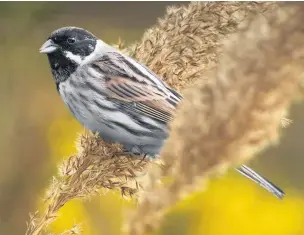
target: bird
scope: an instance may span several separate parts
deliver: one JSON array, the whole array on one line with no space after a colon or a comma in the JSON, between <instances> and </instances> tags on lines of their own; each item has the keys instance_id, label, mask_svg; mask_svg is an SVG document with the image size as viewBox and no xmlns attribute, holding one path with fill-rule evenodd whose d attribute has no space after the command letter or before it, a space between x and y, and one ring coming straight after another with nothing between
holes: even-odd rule
<instances>
[{"instance_id":1,"label":"bird","mask_svg":"<svg viewBox=\"0 0 304 235\"><path fill-rule=\"evenodd\" d=\"M106 43L90 32L82 28L69 26L60 28L52 32L40 49L40 53L47 55L51 71L58 91L63 101L77 120L86 128L93 132L98 132L100 136L105 142L122 144L125 150L133 155L146 155L153 159L159 156L159 152L168 136L168 124L172 119L178 105L183 98L181 94L171 88L156 74L146 66ZM284 197L285 193L281 189L246 165L242 165L236 169L243 175L257 183L280 199Z\"/></svg>"}]
</instances>

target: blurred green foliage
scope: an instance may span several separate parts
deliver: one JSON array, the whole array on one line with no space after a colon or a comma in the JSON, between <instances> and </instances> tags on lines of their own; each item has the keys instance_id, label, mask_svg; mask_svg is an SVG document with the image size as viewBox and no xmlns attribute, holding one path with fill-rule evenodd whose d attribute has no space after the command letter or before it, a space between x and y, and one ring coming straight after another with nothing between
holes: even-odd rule
<instances>
[{"instance_id":1,"label":"blurred green foliage","mask_svg":"<svg viewBox=\"0 0 304 235\"><path fill-rule=\"evenodd\" d=\"M38 53L39 47L53 30L68 25L83 27L93 32L107 42L116 43L119 37L128 43L138 40L146 28L154 24L157 18L162 16L167 6L175 3L161 2L34 2L29 3L13 2L0 2L0 62L1 66L0 89L0 103L3 108L0 117L1 132L0 143L0 234L24 234L29 211L34 211L40 203L45 189L53 174L56 174L56 164L75 151L74 142L78 132L84 129L70 114L58 95L50 73L46 57ZM303 116L302 105L296 104L291 112L294 122L284 133L280 146L265 152L263 158L256 158L253 164L256 169L285 189L287 196L284 201L280 201L253 183L233 172L211 182L206 192L198 192L172 209L158 234L194 234L217 235L260 234L295 235L304 233L304 213L302 156L303 148ZM85 235L104 234L111 235L120 234L126 210L135 206L133 202L122 199L118 193L111 192L100 196L96 196L85 202L76 200L70 202L60 211L61 215L52 226L53 232L61 232L76 223L83 224Z\"/></svg>"}]
</instances>

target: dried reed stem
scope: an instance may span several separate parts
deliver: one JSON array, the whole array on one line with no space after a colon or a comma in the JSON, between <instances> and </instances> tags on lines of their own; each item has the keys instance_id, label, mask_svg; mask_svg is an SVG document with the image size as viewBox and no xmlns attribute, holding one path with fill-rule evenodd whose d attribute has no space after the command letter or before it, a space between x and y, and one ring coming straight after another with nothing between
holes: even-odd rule
<instances>
[{"instance_id":1,"label":"dried reed stem","mask_svg":"<svg viewBox=\"0 0 304 235\"><path fill-rule=\"evenodd\" d=\"M227 35L236 32L238 25L252 13L264 12L275 8L275 4L269 3L191 3L186 7L171 7L157 25L147 31L140 42L124 50L147 65L171 86L179 90L199 79L203 82L204 74L211 68L216 66L219 54L222 53L221 42ZM131 195L139 192L140 185L148 182L138 182L136 172L147 172L147 167L153 166L148 161L126 157L112 157L121 148L117 145L110 145L103 142L93 135L81 135L78 153L72 156L60 166L60 175L53 178L53 182L49 188L45 202L46 211L39 213L35 213L30 219L26 235L38 235L47 229L48 225L58 217L58 211L67 201L77 198L86 198L93 194L98 192L101 188L121 190L122 194ZM63 232L63 234L75 234L79 231L75 228ZM151 182L156 182L160 174L156 171L155 178L151 178ZM168 143L168 147L176 137L174 133L172 138ZM185 135L180 135L181 140L176 142L181 143L183 138L189 138ZM167 147L164 152L166 161L170 162L166 152ZM182 117L172 127L178 127L177 123L181 123ZM145 203L138 214L142 213ZM152 167L153 171L160 169ZM165 198L171 197L169 193ZM149 195L145 200L149 200Z\"/></svg>"},{"instance_id":2,"label":"dried reed stem","mask_svg":"<svg viewBox=\"0 0 304 235\"><path fill-rule=\"evenodd\" d=\"M270 144L276 143L279 137L280 117L284 113L299 90L299 85L304 74L303 66L304 60L304 4L284 4L267 17L261 16L251 19L240 27L239 32L229 38L226 42L219 66L207 83L200 81L185 93L185 98L171 126L171 134L161 154L166 168L160 172L159 177L166 177L172 180L167 185L152 184L145 191L142 202L131 219L129 229L132 235L142 234L154 230L161 222L166 209L190 192L198 185L198 179L204 179L224 168L244 162ZM156 174L152 172L153 178Z\"/></svg>"}]
</instances>

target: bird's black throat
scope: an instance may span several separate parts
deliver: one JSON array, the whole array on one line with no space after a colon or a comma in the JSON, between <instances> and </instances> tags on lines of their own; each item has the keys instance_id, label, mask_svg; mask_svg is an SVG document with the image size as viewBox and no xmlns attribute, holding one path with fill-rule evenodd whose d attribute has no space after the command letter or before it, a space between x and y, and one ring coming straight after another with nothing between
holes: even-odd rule
<instances>
[{"instance_id":1,"label":"bird's black throat","mask_svg":"<svg viewBox=\"0 0 304 235\"><path fill-rule=\"evenodd\" d=\"M63 51L56 51L56 52L49 54L48 55L49 62L53 76L55 80L57 87L58 90L60 88L58 87L60 83L66 81L70 76L72 74L77 70L78 64L74 61L71 60L65 56L62 52Z\"/></svg>"}]
</instances>

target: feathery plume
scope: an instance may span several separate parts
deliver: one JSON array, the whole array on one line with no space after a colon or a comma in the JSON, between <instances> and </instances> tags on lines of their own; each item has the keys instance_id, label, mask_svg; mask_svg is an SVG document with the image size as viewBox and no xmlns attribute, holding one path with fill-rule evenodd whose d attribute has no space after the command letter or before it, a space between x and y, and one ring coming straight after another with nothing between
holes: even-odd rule
<instances>
[{"instance_id":1,"label":"feathery plume","mask_svg":"<svg viewBox=\"0 0 304 235\"><path fill-rule=\"evenodd\" d=\"M152 183L145 191L142 201L131 220L129 229L132 235L141 234L155 229L160 223L167 208L178 201L182 196L186 195L197 187L199 180L206 179L213 174L230 166L237 165L249 159L265 147L278 141L281 114L285 112L299 90L299 85L304 74L302 66L304 61L304 13L304 4L285 3L271 14L264 16L253 17L239 28L239 32L231 36L225 43L222 56L219 65L207 82L198 81L193 88L186 91L184 100L180 106L175 119L172 123L170 136L161 154L165 167L160 173L159 177L165 177L172 180L168 183L160 185Z\"/></svg>"},{"instance_id":2,"label":"feathery plume","mask_svg":"<svg viewBox=\"0 0 304 235\"><path fill-rule=\"evenodd\" d=\"M109 144L105 143L96 135L87 133L80 136L77 146L78 153L70 157L62 163L59 169L59 176L53 178L51 185L48 190L44 201L46 205L46 210L42 216L37 213L31 216L26 235L37 235L57 218L59 209L70 200L78 198L88 198L92 195L98 193L101 189L106 190L120 190L123 196L129 197L133 195L142 188L140 182L136 177L138 173L144 172L149 159L133 158L126 156L115 156L115 154L122 153L120 144Z\"/></svg>"},{"instance_id":3,"label":"feathery plume","mask_svg":"<svg viewBox=\"0 0 304 235\"><path fill-rule=\"evenodd\" d=\"M236 32L239 24L251 15L264 13L275 9L277 5L269 2L263 2L259 3L255 2L191 2L189 5L180 7L176 6L169 7L164 17L159 19L159 23L145 32L141 41L126 49L126 52L146 65L165 80L168 85L180 91L194 82L194 81L203 79L205 72L217 65L219 56L222 52L222 40L231 34Z\"/></svg>"}]
</instances>

